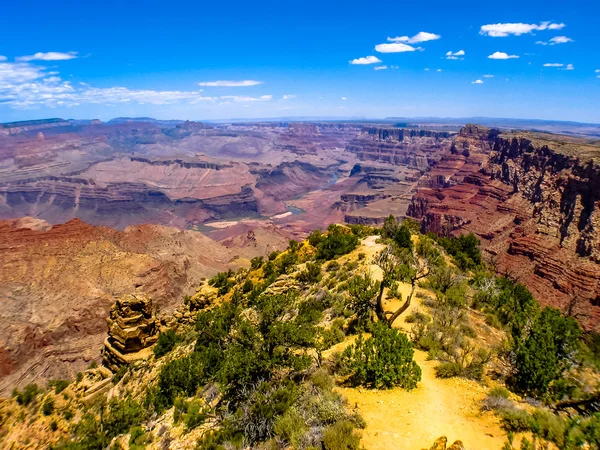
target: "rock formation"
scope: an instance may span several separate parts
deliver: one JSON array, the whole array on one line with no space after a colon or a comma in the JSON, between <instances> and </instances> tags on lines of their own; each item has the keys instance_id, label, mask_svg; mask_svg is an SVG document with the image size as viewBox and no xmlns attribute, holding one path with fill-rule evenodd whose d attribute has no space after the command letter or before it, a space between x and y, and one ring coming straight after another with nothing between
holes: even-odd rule
<instances>
[{"instance_id":1,"label":"rock formation","mask_svg":"<svg viewBox=\"0 0 600 450\"><path fill-rule=\"evenodd\" d=\"M433 446L428 450L465 450L463 443L459 440L455 441L451 446L447 447L447 441L448 443L447 437L443 436L435 440ZM427 450L426 448L422 450Z\"/></svg>"},{"instance_id":2,"label":"rock formation","mask_svg":"<svg viewBox=\"0 0 600 450\"><path fill-rule=\"evenodd\" d=\"M141 359L147 358L150 354L150 348L158 339L157 321L155 317L151 300L148 296L141 294L126 294L119 297L113 306L107 319L108 327L108 335L104 342L104 348L102 354L103 364L114 372L120 368Z\"/></svg>"},{"instance_id":3,"label":"rock formation","mask_svg":"<svg viewBox=\"0 0 600 450\"><path fill-rule=\"evenodd\" d=\"M41 382L45 379L72 378L97 358L106 334L105 322L115 297L127 293L145 292L163 312L168 312L186 295L190 295L203 279L238 264L235 252L195 231L183 231L157 225L132 226L123 232L104 227L95 227L78 220L53 226L41 220L29 218L0 222L0 357L0 393L31 382ZM261 254L264 246L246 249L248 258Z\"/></svg>"},{"instance_id":4,"label":"rock formation","mask_svg":"<svg viewBox=\"0 0 600 450\"><path fill-rule=\"evenodd\" d=\"M570 137L523 132L505 133L471 125L463 128L449 151L419 184L419 188L408 209L408 215L421 220L423 230L444 234L474 232L481 238L483 247L501 272L508 272L527 285L539 301L567 310L577 303L578 315L587 326L596 327L600 324L600 209L600 147L594 143Z\"/></svg>"}]
</instances>

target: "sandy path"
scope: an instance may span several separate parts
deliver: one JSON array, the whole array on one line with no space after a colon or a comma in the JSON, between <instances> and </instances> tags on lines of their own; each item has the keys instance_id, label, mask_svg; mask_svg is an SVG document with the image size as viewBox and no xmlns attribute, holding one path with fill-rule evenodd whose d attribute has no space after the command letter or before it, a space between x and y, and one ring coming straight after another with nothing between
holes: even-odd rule
<instances>
[{"instance_id":1,"label":"sandy path","mask_svg":"<svg viewBox=\"0 0 600 450\"><path fill-rule=\"evenodd\" d=\"M436 379L434 369L438 361L426 361L427 353L415 350L415 359L422 370L422 379L417 388L409 392L399 388L388 390L375 390L348 388L339 388L340 392L347 398L350 406L357 406L368 425L363 432L363 444L367 450L397 449L402 450L418 450L430 447L439 436L447 436L450 442L457 439L462 440L468 450L499 450L505 441L505 434L499 426L496 418L491 413L481 414L479 410L479 403L488 389L476 382L459 378L449 379ZM369 259L384 247L376 242L376 237L369 237L363 241L358 251L365 253ZM371 274L378 279L382 278L379 267L371 266ZM404 329L410 327L399 317L397 324ZM418 299L414 299L410 310L420 307ZM407 285L399 287L403 293L409 289ZM387 303L391 307L396 307L391 303Z\"/></svg>"}]
</instances>

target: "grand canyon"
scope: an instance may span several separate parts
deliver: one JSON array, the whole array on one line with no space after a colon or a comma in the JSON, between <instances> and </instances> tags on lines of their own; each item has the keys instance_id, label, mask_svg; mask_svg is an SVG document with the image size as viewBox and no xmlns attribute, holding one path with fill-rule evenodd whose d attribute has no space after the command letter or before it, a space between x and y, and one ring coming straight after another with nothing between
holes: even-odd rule
<instances>
[{"instance_id":1,"label":"grand canyon","mask_svg":"<svg viewBox=\"0 0 600 450\"><path fill-rule=\"evenodd\" d=\"M72 377L100 358L109 314L116 298L136 293L151 296L157 317L176 313L182 298L194 296L205 280L222 271L249 267L251 260L286 248L290 239L303 240L314 230L324 230L331 224L382 226L388 216L416 221L421 232L450 237L473 232L479 240L485 261L498 273L525 284L539 302L573 314L586 331L600 331L600 142L585 134L565 135L471 124L306 121L208 123L121 118L107 122L54 119L3 124L0 130L0 297L0 393L33 382Z\"/></svg>"}]
</instances>

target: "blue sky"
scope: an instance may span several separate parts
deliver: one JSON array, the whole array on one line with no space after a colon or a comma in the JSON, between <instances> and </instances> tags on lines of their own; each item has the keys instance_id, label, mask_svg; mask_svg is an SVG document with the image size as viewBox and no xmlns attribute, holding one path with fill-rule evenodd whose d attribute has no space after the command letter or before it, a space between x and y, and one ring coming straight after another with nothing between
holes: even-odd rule
<instances>
[{"instance_id":1,"label":"blue sky","mask_svg":"<svg viewBox=\"0 0 600 450\"><path fill-rule=\"evenodd\" d=\"M525 0L496 2L466 1L393 2L313 1L284 2L280 1L159 2L149 1L56 2L22 0L4 5L0 25L0 121L50 117L107 119L119 116L150 116L159 118L204 119L309 116L355 117L420 116L460 117L477 116L550 119L600 122L600 1Z\"/></svg>"}]
</instances>

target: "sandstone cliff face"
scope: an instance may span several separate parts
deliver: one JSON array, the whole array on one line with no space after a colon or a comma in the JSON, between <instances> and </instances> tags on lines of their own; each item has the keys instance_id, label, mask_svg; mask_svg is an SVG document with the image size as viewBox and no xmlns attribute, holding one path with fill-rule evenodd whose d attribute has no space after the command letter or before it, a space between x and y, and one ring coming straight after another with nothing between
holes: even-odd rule
<instances>
[{"instance_id":1,"label":"sandstone cliff face","mask_svg":"<svg viewBox=\"0 0 600 450\"><path fill-rule=\"evenodd\" d=\"M500 271L508 271L527 284L541 302L564 308L570 303L581 300L585 311L583 322L596 328L600 322L600 266L600 147L578 139L532 133L502 133L482 127L466 126L456 138L450 150L423 180L408 209L408 215L420 219L424 230L445 234L473 231L482 238L482 244Z\"/></svg>"},{"instance_id":2,"label":"sandstone cliff face","mask_svg":"<svg viewBox=\"0 0 600 450\"><path fill-rule=\"evenodd\" d=\"M35 380L54 378L73 378L76 372L85 368L90 361L98 359L103 340L106 335L106 319L116 296L133 293L149 295L160 310L166 311L181 301L184 295L192 293L203 277L207 277L230 266L234 255L229 249L197 232L180 230L154 225L133 226L122 232L104 227L95 227L75 219L63 225L51 226L43 221L32 218L0 222L0 338L0 393L5 393L13 387Z\"/></svg>"},{"instance_id":3,"label":"sandstone cliff face","mask_svg":"<svg viewBox=\"0 0 600 450\"><path fill-rule=\"evenodd\" d=\"M437 132L425 130L414 130L394 128L379 128L371 127L365 129L347 145L346 150L356 154L360 159L383 162L398 165L403 165L421 170L426 170L432 162L437 161L437 156L442 150L446 150L450 144L450 134L446 132Z\"/></svg>"}]
</instances>

